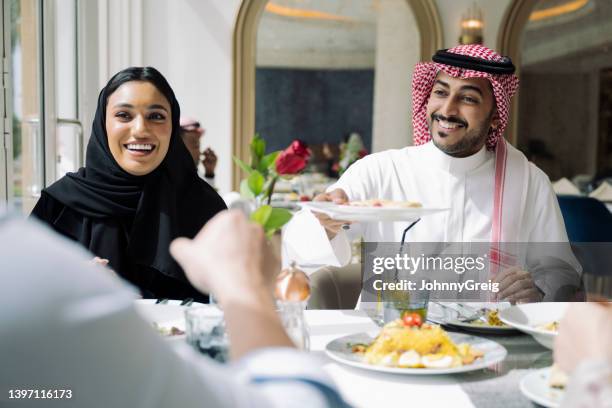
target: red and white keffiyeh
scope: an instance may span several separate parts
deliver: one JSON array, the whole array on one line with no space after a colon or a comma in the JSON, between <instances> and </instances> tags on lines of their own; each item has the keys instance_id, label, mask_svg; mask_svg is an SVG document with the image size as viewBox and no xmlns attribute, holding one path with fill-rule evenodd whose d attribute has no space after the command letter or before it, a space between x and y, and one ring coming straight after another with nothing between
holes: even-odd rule
<instances>
[{"instance_id":1,"label":"red and white keffiyeh","mask_svg":"<svg viewBox=\"0 0 612 408\"><path fill-rule=\"evenodd\" d=\"M508 122L510 103L510 99L518 89L519 81L515 74L494 74L432 62L417 63L414 71L412 83L412 93L414 144L419 145L426 143L432 139L429 129L427 119L427 105L435 79L439 71L443 71L451 76L459 78L487 78L491 83L500 120L500 126L489 134L486 143L488 149L493 150L501 138ZM502 62L507 58L488 48L477 44L455 46L446 52L497 62Z\"/></svg>"},{"instance_id":2,"label":"red and white keffiyeh","mask_svg":"<svg viewBox=\"0 0 612 408\"><path fill-rule=\"evenodd\" d=\"M510 99L518 89L519 81L515 74L496 74L433 62L417 64L413 75L412 90L414 145L420 145L428 142L432 139L427 120L427 104L438 72L443 71L451 76L459 78L487 78L492 86L500 123L497 129L491 129L486 141L486 149L494 151L496 156L492 222L491 274L495 276L500 266L514 263L507 260L516 258L511 254L506 254L500 245L501 242L517 242L521 236L521 220L525 205L528 174L527 160L520 152L504 141L503 136L509 117ZM481 45L461 45L445 51L455 54L482 59L493 62L508 62L507 58L488 48ZM512 180L505 176L509 172L513 175Z\"/></svg>"}]
</instances>

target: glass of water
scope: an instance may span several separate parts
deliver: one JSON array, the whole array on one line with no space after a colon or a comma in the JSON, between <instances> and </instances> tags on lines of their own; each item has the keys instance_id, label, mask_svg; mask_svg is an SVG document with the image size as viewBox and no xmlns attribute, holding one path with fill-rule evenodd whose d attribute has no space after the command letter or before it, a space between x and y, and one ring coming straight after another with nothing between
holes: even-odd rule
<instances>
[{"instance_id":1,"label":"glass of water","mask_svg":"<svg viewBox=\"0 0 612 408\"><path fill-rule=\"evenodd\" d=\"M214 306L206 306L202 307L189 308L185 309L186 335L187 342L200 352L218 361L223 362L227 361L229 356L229 340L225 328L224 316L222 310Z\"/></svg>"}]
</instances>

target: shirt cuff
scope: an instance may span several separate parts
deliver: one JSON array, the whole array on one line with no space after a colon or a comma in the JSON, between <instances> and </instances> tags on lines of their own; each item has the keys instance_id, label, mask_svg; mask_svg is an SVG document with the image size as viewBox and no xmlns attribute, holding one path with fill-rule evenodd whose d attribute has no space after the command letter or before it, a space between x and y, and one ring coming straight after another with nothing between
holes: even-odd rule
<instances>
[{"instance_id":1,"label":"shirt cuff","mask_svg":"<svg viewBox=\"0 0 612 408\"><path fill-rule=\"evenodd\" d=\"M338 406L347 406L342 399L331 379L323 370L320 361L313 355L290 348L268 348L251 353L234 364L237 374L243 382L250 383L257 387L279 406L291 406L290 402L300 395L307 399L309 407Z\"/></svg>"},{"instance_id":2,"label":"shirt cuff","mask_svg":"<svg viewBox=\"0 0 612 408\"><path fill-rule=\"evenodd\" d=\"M341 230L336 235L330 242L333 251L337 258L338 262L341 266L346 266L350 262L352 255L352 251L351 244L349 240L345 231Z\"/></svg>"}]
</instances>

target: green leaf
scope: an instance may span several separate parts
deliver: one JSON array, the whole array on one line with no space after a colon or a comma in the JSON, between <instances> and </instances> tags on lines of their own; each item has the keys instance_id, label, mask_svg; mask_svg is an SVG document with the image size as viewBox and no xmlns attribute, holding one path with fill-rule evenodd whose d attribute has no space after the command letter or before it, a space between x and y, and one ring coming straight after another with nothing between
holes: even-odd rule
<instances>
[{"instance_id":1,"label":"green leaf","mask_svg":"<svg viewBox=\"0 0 612 408\"><path fill-rule=\"evenodd\" d=\"M259 224L266 230L266 225L272 213L272 207L268 205L264 205L260 207L250 215L250 219L255 222Z\"/></svg>"},{"instance_id":2,"label":"green leaf","mask_svg":"<svg viewBox=\"0 0 612 408\"><path fill-rule=\"evenodd\" d=\"M290 220L292 216L291 212L285 209L278 208L274 208L269 205L263 205L251 214L251 220L259 224L263 227L266 236L270 237L278 230Z\"/></svg>"},{"instance_id":3,"label":"green leaf","mask_svg":"<svg viewBox=\"0 0 612 408\"><path fill-rule=\"evenodd\" d=\"M251 143L252 153L258 157L260 159L264 156L266 147L266 143L264 139L259 136L259 134L256 134L253 139Z\"/></svg>"},{"instance_id":4,"label":"green leaf","mask_svg":"<svg viewBox=\"0 0 612 408\"><path fill-rule=\"evenodd\" d=\"M251 158L251 167L255 169L260 169L260 163L265 153L266 144L264 140L257 134L253 138L250 144Z\"/></svg>"},{"instance_id":5,"label":"green leaf","mask_svg":"<svg viewBox=\"0 0 612 408\"><path fill-rule=\"evenodd\" d=\"M243 179L240 184L240 193L243 198L247 199L251 199L255 198L255 196L251 190L248 185L248 179Z\"/></svg>"},{"instance_id":6,"label":"green leaf","mask_svg":"<svg viewBox=\"0 0 612 408\"><path fill-rule=\"evenodd\" d=\"M271 231L273 232L279 229L284 225L292 218L292 214L289 210L281 208L272 208L271 213L265 225L266 232Z\"/></svg>"},{"instance_id":7,"label":"green leaf","mask_svg":"<svg viewBox=\"0 0 612 408\"><path fill-rule=\"evenodd\" d=\"M257 196L263 191L265 180L264 176L257 170L253 170L247 179L248 185L249 188L254 195Z\"/></svg>"},{"instance_id":8,"label":"green leaf","mask_svg":"<svg viewBox=\"0 0 612 408\"><path fill-rule=\"evenodd\" d=\"M244 171L249 175L253 170L253 169L237 157L233 155L233 159L236 164Z\"/></svg>"},{"instance_id":9,"label":"green leaf","mask_svg":"<svg viewBox=\"0 0 612 408\"><path fill-rule=\"evenodd\" d=\"M277 157L281 152L282 151L275 151L264 156L261 161L259 166L259 170L264 174L268 172L274 165Z\"/></svg>"}]
</instances>

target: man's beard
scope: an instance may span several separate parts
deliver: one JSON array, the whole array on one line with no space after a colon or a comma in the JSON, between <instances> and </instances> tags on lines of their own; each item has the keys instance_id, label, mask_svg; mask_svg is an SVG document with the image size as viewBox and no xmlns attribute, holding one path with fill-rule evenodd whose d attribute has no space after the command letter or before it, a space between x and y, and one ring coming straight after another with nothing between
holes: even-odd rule
<instances>
[{"instance_id":1,"label":"man's beard","mask_svg":"<svg viewBox=\"0 0 612 408\"><path fill-rule=\"evenodd\" d=\"M432 134L432 140L435 146L442 151L447 154L454 157L466 157L479 151L478 147L483 145L489 133L490 125L492 114L484 121L482 122L480 126L467 131L463 137L456 143L450 145L439 144L433 134L433 121L441 119L449 122L462 124L467 128L468 124L464 121L454 117L446 117L434 113L432 116L432 121L430 122L429 129Z\"/></svg>"}]
</instances>

